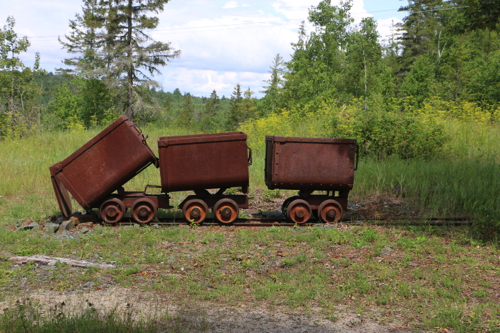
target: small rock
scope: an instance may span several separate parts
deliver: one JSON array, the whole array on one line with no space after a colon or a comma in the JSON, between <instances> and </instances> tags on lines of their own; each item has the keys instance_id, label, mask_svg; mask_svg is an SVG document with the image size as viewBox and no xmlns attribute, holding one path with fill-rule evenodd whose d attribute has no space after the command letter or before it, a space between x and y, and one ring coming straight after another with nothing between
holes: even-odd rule
<instances>
[{"instance_id":1,"label":"small rock","mask_svg":"<svg viewBox=\"0 0 500 333\"><path fill-rule=\"evenodd\" d=\"M84 227L81 229L81 233L84 234L88 233L89 231L90 230L86 227Z\"/></svg>"},{"instance_id":2,"label":"small rock","mask_svg":"<svg viewBox=\"0 0 500 333\"><path fill-rule=\"evenodd\" d=\"M95 284L91 281L90 281L86 283L81 287L86 288L90 288L94 286Z\"/></svg>"},{"instance_id":3,"label":"small rock","mask_svg":"<svg viewBox=\"0 0 500 333\"><path fill-rule=\"evenodd\" d=\"M30 230L38 227L39 225L39 224L35 222L31 222L30 224L18 227L17 230Z\"/></svg>"},{"instance_id":4,"label":"small rock","mask_svg":"<svg viewBox=\"0 0 500 333\"><path fill-rule=\"evenodd\" d=\"M120 253L113 253L112 256L116 257L120 257Z\"/></svg>"},{"instance_id":5,"label":"small rock","mask_svg":"<svg viewBox=\"0 0 500 333\"><path fill-rule=\"evenodd\" d=\"M80 212L80 215L75 216L71 216L70 219L71 220L73 221L75 226L76 226L83 223L97 223L98 221L97 217L94 215L82 215Z\"/></svg>"},{"instance_id":6,"label":"small rock","mask_svg":"<svg viewBox=\"0 0 500 333\"><path fill-rule=\"evenodd\" d=\"M70 220L62 222L58 230L57 229L57 234L63 234L63 231L74 229L74 224L72 220Z\"/></svg>"},{"instance_id":7,"label":"small rock","mask_svg":"<svg viewBox=\"0 0 500 333\"><path fill-rule=\"evenodd\" d=\"M67 238L68 232L68 231L61 228L59 228L56 234L62 238Z\"/></svg>"},{"instance_id":8,"label":"small rock","mask_svg":"<svg viewBox=\"0 0 500 333\"><path fill-rule=\"evenodd\" d=\"M393 251L390 247L386 247L381 250L381 254L387 254Z\"/></svg>"},{"instance_id":9,"label":"small rock","mask_svg":"<svg viewBox=\"0 0 500 333\"><path fill-rule=\"evenodd\" d=\"M59 228L59 224L49 222L45 224L45 229L43 230L47 233L55 233Z\"/></svg>"}]
</instances>

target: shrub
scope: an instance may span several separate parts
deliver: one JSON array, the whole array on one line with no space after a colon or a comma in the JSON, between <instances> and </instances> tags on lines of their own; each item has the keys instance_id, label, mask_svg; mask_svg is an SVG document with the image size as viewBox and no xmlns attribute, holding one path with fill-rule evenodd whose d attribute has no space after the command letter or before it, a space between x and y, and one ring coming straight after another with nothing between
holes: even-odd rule
<instances>
[{"instance_id":1,"label":"shrub","mask_svg":"<svg viewBox=\"0 0 500 333\"><path fill-rule=\"evenodd\" d=\"M403 159L419 157L424 158L428 158L436 155L448 140L443 124L436 122L428 122L424 119L420 117L391 111L387 112L377 112L356 108L351 115L345 116L339 114L332 116L330 137L343 137L356 138L360 147L360 154L381 157L395 155Z\"/></svg>"}]
</instances>

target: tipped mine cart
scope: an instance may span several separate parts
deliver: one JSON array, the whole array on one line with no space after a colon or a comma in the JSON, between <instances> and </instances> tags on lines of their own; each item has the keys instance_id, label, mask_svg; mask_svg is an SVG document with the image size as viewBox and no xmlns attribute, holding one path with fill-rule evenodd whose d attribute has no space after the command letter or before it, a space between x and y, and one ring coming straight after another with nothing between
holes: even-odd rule
<instances>
[{"instance_id":1,"label":"tipped mine cart","mask_svg":"<svg viewBox=\"0 0 500 333\"><path fill-rule=\"evenodd\" d=\"M163 192L184 191L193 190L195 194L187 197L179 206L182 210L185 219L193 223L203 222L211 209L216 220L223 223L231 223L238 217L240 208L248 208L248 195L227 195L223 193L229 188L240 187L243 193L248 193L249 181L249 172L248 167L251 163L251 151L246 142L247 136L244 132L223 133L162 137L158 139L159 158L160 162L161 187ZM216 193L210 193L208 189L216 189Z\"/></svg>"},{"instance_id":2,"label":"tipped mine cart","mask_svg":"<svg viewBox=\"0 0 500 333\"><path fill-rule=\"evenodd\" d=\"M295 223L306 223L314 213L322 222L333 223L341 219L343 211L347 210L348 194L353 187L354 173L357 167L358 155L358 147L355 139L332 139L266 136L265 182L269 189L282 189L299 190L298 195L286 199L282 206L282 213L291 221ZM323 191L324 194L312 194L316 191Z\"/></svg>"},{"instance_id":3,"label":"tipped mine cart","mask_svg":"<svg viewBox=\"0 0 500 333\"><path fill-rule=\"evenodd\" d=\"M73 212L69 194L87 211L97 208L102 219L109 223L115 223L121 220L129 208L132 216L137 222L146 223L152 220L158 208L170 208L168 195L147 195L146 190L151 186L146 186L145 192L128 192L124 191L123 185L151 164L158 166L158 160L146 142L146 138L142 135L141 131L124 116L122 116L87 143L64 160L51 166L50 169L52 182L58 203L62 214L67 217Z\"/></svg>"}]
</instances>

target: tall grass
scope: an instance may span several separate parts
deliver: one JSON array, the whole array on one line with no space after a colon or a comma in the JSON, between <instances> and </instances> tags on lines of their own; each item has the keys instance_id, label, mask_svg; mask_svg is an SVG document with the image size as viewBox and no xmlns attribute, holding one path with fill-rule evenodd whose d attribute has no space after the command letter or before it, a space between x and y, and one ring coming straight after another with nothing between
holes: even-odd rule
<instances>
[{"instance_id":1,"label":"tall grass","mask_svg":"<svg viewBox=\"0 0 500 333\"><path fill-rule=\"evenodd\" d=\"M355 200L400 196L420 211L422 215L447 216L468 216L476 218L488 217L494 224L500 213L500 168L499 164L500 152L500 130L499 126L448 121L446 126L451 139L443 150L442 154L431 160L417 159L404 160L396 157L382 159L362 158L355 176L355 184L351 195ZM11 141L0 141L0 222L9 223L14 219L31 218L35 220L41 219L50 214L58 213L58 209L50 181L49 166L65 158L97 134L99 129L70 133L43 133L39 135ZM265 135L292 135L292 127L288 126L243 126L249 136L248 142L254 153L250 174L251 188L264 187L264 159ZM143 190L145 185L160 185L159 171L151 166L124 186L128 190ZM147 127L142 130L149 135L148 143L157 155L157 139L162 136L192 134L182 129L170 128ZM321 136L326 122L316 118L315 122L303 127L297 135L308 136ZM184 194L174 194L174 200L181 201Z\"/></svg>"}]
</instances>

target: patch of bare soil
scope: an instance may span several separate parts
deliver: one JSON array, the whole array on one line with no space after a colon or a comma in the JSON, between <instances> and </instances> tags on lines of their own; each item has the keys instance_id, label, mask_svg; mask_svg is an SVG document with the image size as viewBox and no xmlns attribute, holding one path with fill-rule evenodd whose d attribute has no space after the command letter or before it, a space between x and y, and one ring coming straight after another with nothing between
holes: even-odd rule
<instances>
[{"instance_id":1,"label":"patch of bare soil","mask_svg":"<svg viewBox=\"0 0 500 333\"><path fill-rule=\"evenodd\" d=\"M381 325L367 315L362 315L336 307L334 320L327 320L324 315L319 315L319 309L310 309L305 313L294 312L288 309L282 308L270 309L264 306L260 308L250 307L243 305L231 307L203 303L174 305L167 295L162 295L140 292L130 288L115 287L104 290L99 290L67 294L59 292L39 290L23 295L23 300L27 299L40 304L42 308L52 308L64 306L65 314L75 314L90 306L100 311L110 311L114 309L119 313L131 311L137 316L143 316L143 318L156 318L164 312L180 317L188 329L202 326L206 326L208 332L274 332L279 333L292 332L377 332L381 333L410 332L407 328L393 324L389 326ZM11 299L0 303L0 312L9 306L13 306L17 299ZM202 321L206 325L199 325Z\"/></svg>"},{"instance_id":2,"label":"patch of bare soil","mask_svg":"<svg viewBox=\"0 0 500 333\"><path fill-rule=\"evenodd\" d=\"M419 219L423 214L414 209L405 202L403 196L386 196L381 197L375 197L361 201L350 199L348 205L348 211L344 212L343 221L370 220L389 220L396 221L400 219ZM250 194L249 208L246 213L254 217L269 218L281 218L285 217L281 214L283 201L288 197L296 195L296 191L284 191L279 194L279 197L275 197L271 191L257 189Z\"/></svg>"}]
</instances>

